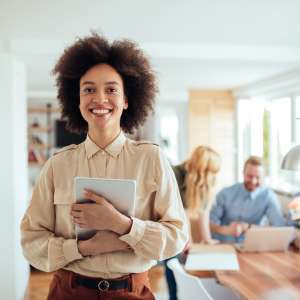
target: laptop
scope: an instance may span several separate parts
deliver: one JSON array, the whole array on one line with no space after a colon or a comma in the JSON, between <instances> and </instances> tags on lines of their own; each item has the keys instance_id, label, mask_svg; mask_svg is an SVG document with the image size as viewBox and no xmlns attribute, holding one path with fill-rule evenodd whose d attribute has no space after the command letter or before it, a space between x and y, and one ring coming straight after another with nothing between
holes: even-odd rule
<instances>
[{"instance_id":1,"label":"laptop","mask_svg":"<svg viewBox=\"0 0 300 300\"><path fill-rule=\"evenodd\" d=\"M241 244L235 244L236 250L243 252L265 252L286 251L288 248L290 243L295 237L295 231L294 227L276 227L256 226L258 227L253 227L246 231L245 236L245 241Z\"/></svg>"}]
</instances>

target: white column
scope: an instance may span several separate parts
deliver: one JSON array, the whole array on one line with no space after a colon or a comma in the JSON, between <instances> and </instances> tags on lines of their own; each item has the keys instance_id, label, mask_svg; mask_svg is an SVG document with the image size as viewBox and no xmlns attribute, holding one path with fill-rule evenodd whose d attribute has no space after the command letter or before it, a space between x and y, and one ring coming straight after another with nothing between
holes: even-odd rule
<instances>
[{"instance_id":1,"label":"white column","mask_svg":"<svg viewBox=\"0 0 300 300\"><path fill-rule=\"evenodd\" d=\"M29 272L29 268L28 264L23 257L20 245L20 221L27 205L28 197L27 148L26 126L27 122L26 87L26 82L25 67L21 62L17 62L10 54L0 54L0 136L1 140L0 155L1 162L0 175L1 197L0 222L0 234L1 238L0 263L1 270L0 275L0 283L1 299L23 299L25 290L28 280Z\"/></svg>"}]
</instances>

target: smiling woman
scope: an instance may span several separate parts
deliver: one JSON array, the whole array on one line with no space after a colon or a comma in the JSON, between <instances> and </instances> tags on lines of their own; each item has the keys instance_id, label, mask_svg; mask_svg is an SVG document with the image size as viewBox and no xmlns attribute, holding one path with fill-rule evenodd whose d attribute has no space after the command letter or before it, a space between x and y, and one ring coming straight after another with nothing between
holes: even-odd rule
<instances>
[{"instance_id":1,"label":"smiling woman","mask_svg":"<svg viewBox=\"0 0 300 300\"><path fill-rule=\"evenodd\" d=\"M92 139L99 141L99 146L103 148L120 132L120 121L123 110L128 108L128 102L123 91L124 91L123 82L121 77L114 68L107 64L98 64L87 71L80 80L80 111L82 116L89 125L89 134ZM101 138L97 137L101 133Z\"/></svg>"},{"instance_id":2,"label":"smiling woman","mask_svg":"<svg viewBox=\"0 0 300 300\"><path fill-rule=\"evenodd\" d=\"M98 96L102 96L95 85L101 83L107 85L106 96L110 93L122 96L130 102L127 111L122 113L120 121L121 128L125 132L131 133L135 127L136 128L144 123L148 115L153 109L157 86L155 76L147 58L134 42L128 40L116 41L110 45L106 39L95 34L90 37L85 39L79 39L76 43L65 50L65 54L60 58L53 71L57 76L58 97L62 106L62 116L68 120L68 126L72 131L86 132L88 123L77 108L82 97L91 93ZM109 74L102 74L102 77L94 81L94 75L99 72L97 65L105 64ZM110 75L114 75L109 79Z\"/></svg>"},{"instance_id":3,"label":"smiling woman","mask_svg":"<svg viewBox=\"0 0 300 300\"><path fill-rule=\"evenodd\" d=\"M110 43L103 37L94 34L89 37L81 39L65 50L54 69L57 76L58 98L62 108L62 112L71 130L87 134L86 140L82 144L67 146L47 161L34 188L32 198L21 225L23 251L29 262L35 267L44 271L56 271L50 286L48 300L99 299L99 294L102 299L155 299L149 287L148 271L156 262L178 254L184 248L187 238L186 220L175 177L166 158L158 147L148 142L135 142L125 137L124 132L130 132L135 128L142 125L153 106L156 89L155 77L148 61L141 50L133 43L127 40ZM128 216L121 213L106 199L88 190L86 198L92 200L92 204L74 204L74 180L76 176L101 177L136 180L137 189L134 215ZM83 228L95 229L97 233L89 240L77 240L75 234L75 223Z\"/></svg>"}]
</instances>

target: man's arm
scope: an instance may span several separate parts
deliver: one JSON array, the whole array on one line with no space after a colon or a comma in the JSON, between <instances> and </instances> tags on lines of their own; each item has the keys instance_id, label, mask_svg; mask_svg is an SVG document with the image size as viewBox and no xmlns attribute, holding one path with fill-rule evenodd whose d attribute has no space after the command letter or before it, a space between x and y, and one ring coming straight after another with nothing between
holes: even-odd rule
<instances>
[{"instance_id":1,"label":"man's arm","mask_svg":"<svg viewBox=\"0 0 300 300\"><path fill-rule=\"evenodd\" d=\"M236 229L234 225L234 223L232 223L229 225L228 226L215 224L211 222L210 224L210 228L212 233L215 233L223 235L230 235L235 236Z\"/></svg>"},{"instance_id":2,"label":"man's arm","mask_svg":"<svg viewBox=\"0 0 300 300\"><path fill-rule=\"evenodd\" d=\"M292 225L293 224L289 224L288 220L287 220L284 218L282 213L280 204L278 199L275 193L271 190L269 190L268 193L267 198L268 196L268 203L265 214L271 224L271 225L278 226Z\"/></svg>"},{"instance_id":3,"label":"man's arm","mask_svg":"<svg viewBox=\"0 0 300 300\"><path fill-rule=\"evenodd\" d=\"M228 235L236 237L238 237L243 233L249 228L249 224L247 223L235 222L233 222L229 225L223 225L223 226L212 223L210 223L211 232L216 233L223 235Z\"/></svg>"},{"instance_id":4,"label":"man's arm","mask_svg":"<svg viewBox=\"0 0 300 300\"><path fill-rule=\"evenodd\" d=\"M236 237L240 236L244 231L248 229L249 225L249 224L245 223L233 222L231 224L227 225L221 225L222 221L221 221L226 209L225 204L225 195L224 190L222 190L217 194L216 201L216 202L213 207L210 214L210 229L212 233L214 233L224 235L228 235Z\"/></svg>"},{"instance_id":5,"label":"man's arm","mask_svg":"<svg viewBox=\"0 0 300 300\"><path fill-rule=\"evenodd\" d=\"M236 231L233 225L231 226L225 226L221 225L222 221L222 218L224 214L226 209L225 206L225 197L224 190L221 190L217 195L215 204L214 204L210 213L210 229L212 233L215 233L223 235L234 235L234 231L235 233Z\"/></svg>"}]
</instances>

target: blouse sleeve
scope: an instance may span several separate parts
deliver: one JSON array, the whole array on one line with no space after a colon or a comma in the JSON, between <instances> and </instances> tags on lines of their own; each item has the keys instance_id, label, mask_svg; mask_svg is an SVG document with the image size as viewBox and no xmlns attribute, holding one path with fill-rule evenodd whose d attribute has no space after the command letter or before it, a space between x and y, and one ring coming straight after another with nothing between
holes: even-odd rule
<instances>
[{"instance_id":1,"label":"blouse sleeve","mask_svg":"<svg viewBox=\"0 0 300 300\"><path fill-rule=\"evenodd\" d=\"M56 237L54 233L55 223L55 210L53 198L54 193L53 176L53 171L50 158L44 166L36 184L34 188L30 204L21 222L21 242L24 255L31 265L43 271L50 272L58 269L77 259L81 259L82 257L78 250L76 239L65 239L61 237Z\"/></svg>"},{"instance_id":2,"label":"blouse sleeve","mask_svg":"<svg viewBox=\"0 0 300 300\"><path fill-rule=\"evenodd\" d=\"M173 172L165 156L158 149L154 168L157 186L157 190L155 196L154 207L156 215L160 216L157 221L149 220L141 220L137 218L132 218L133 222L132 227L129 233L120 237L120 239L128 243L137 255L150 259L162 260L174 256L182 251L188 239L188 224L180 196L177 183Z\"/></svg>"}]
</instances>

